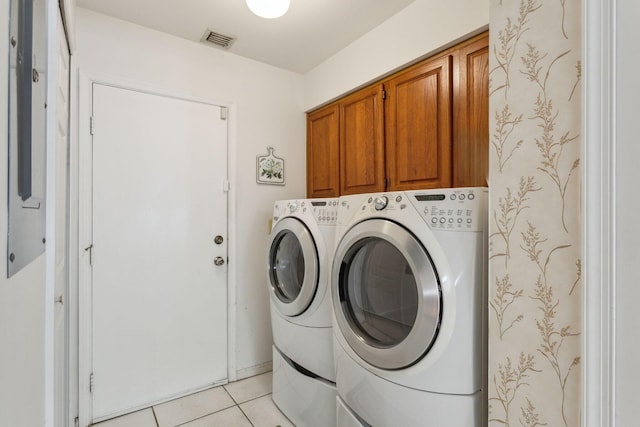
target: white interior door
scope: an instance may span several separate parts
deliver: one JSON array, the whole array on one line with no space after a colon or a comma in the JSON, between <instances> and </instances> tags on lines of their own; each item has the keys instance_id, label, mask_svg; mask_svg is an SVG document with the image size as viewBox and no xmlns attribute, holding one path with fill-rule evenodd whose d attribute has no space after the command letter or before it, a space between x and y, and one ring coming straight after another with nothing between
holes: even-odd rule
<instances>
[{"instance_id":1,"label":"white interior door","mask_svg":"<svg viewBox=\"0 0 640 427\"><path fill-rule=\"evenodd\" d=\"M96 421L226 381L227 375L227 195L224 189L227 173L227 125L218 106L97 84L93 84L93 204L91 261L92 273L92 419ZM222 236L222 243L216 243L216 236ZM217 258L225 264L218 265L213 261Z\"/></svg>"}]
</instances>

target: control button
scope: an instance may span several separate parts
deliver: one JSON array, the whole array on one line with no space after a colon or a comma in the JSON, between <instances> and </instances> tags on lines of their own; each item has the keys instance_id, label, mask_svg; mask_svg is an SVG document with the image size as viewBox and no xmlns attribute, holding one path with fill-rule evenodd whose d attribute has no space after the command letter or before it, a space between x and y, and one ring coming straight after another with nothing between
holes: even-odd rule
<instances>
[{"instance_id":1,"label":"control button","mask_svg":"<svg viewBox=\"0 0 640 427\"><path fill-rule=\"evenodd\" d=\"M445 223L446 221L447 220L443 217L440 218L440 223Z\"/></svg>"},{"instance_id":2,"label":"control button","mask_svg":"<svg viewBox=\"0 0 640 427\"><path fill-rule=\"evenodd\" d=\"M449 218L448 222L451 223L455 222L454 221L454 219L453 218Z\"/></svg>"},{"instance_id":3,"label":"control button","mask_svg":"<svg viewBox=\"0 0 640 427\"><path fill-rule=\"evenodd\" d=\"M467 221L468 224L471 224L472 223L472 219L470 218L468 218Z\"/></svg>"},{"instance_id":4,"label":"control button","mask_svg":"<svg viewBox=\"0 0 640 427\"><path fill-rule=\"evenodd\" d=\"M460 200L464 200L465 199L465 195L464 194L460 194L459 197Z\"/></svg>"},{"instance_id":5,"label":"control button","mask_svg":"<svg viewBox=\"0 0 640 427\"><path fill-rule=\"evenodd\" d=\"M458 218L457 222L460 223L464 222L463 221L463 219L462 218Z\"/></svg>"},{"instance_id":6,"label":"control button","mask_svg":"<svg viewBox=\"0 0 640 427\"><path fill-rule=\"evenodd\" d=\"M451 200L455 200L456 198L456 194L451 194L450 198Z\"/></svg>"},{"instance_id":7,"label":"control button","mask_svg":"<svg viewBox=\"0 0 640 427\"><path fill-rule=\"evenodd\" d=\"M291 213L295 212L298 208L298 207L297 203L293 202L291 204L290 202L289 209Z\"/></svg>"},{"instance_id":8,"label":"control button","mask_svg":"<svg viewBox=\"0 0 640 427\"><path fill-rule=\"evenodd\" d=\"M471 200L475 199L475 197L474 193L470 193L468 196L468 199Z\"/></svg>"},{"instance_id":9,"label":"control button","mask_svg":"<svg viewBox=\"0 0 640 427\"><path fill-rule=\"evenodd\" d=\"M369 196L368 203L371 203L373 199L374 198L370 197Z\"/></svg>"},{"instance_id":10,"label":"control button","mask_svg":"<svg viewBox=\"0 0 640 427\"><path fill-rule=\"evenodd\" d=\"M400 203L402 200L402 196L398 195L395 200L396 200L396 202Z\"/></svg>"},{"instance_id":11,"label":"control button","mask_svg":"<svg viewBox=\"0 0 640 427\"><path fill-rule=\"evenodd\" d=\"M435 217L432 217L431 221L434 225L435 224L438 222L438 219Z\"/></svg>"}]
</instances>

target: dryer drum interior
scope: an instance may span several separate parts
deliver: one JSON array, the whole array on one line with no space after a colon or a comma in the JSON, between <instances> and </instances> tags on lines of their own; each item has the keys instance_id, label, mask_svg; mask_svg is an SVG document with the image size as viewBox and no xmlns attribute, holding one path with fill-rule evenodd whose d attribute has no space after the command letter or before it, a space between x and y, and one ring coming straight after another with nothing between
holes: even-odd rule
<instances>
[{"instance_id":1,"label":"dryer drum interior","mask_svg":"<svg viewBox=\"0 0 640 427\"><path fill-rule=\"evenodd\" d=\"M436 338L442 316L442 297L438 276L428 252L414 235L404 227L387 220L373 219L359 223L347 232L337 248L334 270L334 307L338 324L343 335L356 354L369 364L384 369L403 369L419 361L428 351Z\"/></svg>"},{"instance_id":2,"label":"dryer drum interior","mask_svg":"<svg viewBox=\"0 0 640 427\"><path fill-rule=\"evenodd\" d=\"M286 218L277 224L272 231L269 243L268 262L269 279L271 286L272 300L280 312L288 316L295 316L303 313L313 300L318 284L319 273L317 248L310 232L299 220L292 218Z\"/></svg>"}]
</instances>

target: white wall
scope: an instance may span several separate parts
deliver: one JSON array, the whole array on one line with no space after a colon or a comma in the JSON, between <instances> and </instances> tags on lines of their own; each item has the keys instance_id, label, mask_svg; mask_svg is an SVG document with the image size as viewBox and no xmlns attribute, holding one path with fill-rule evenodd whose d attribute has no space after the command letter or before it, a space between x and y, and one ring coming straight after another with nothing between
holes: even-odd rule
<instances>
[{"instance_id":1,"label":"white wall","mask_svg":"<svg viewBox=\"0 0 640 427\"><path fill-rule=\"evenodd\" d=\"M615 234L616 246L615 271L616 277L615 318L615 420L617 426L626 426L637 425L640 414L638 394L638 384L640 380L640 342L637 338L640 321L640 311L638 307L640 296L637 267L640 263L640 252L637 245L640 240L640 227L638 221L638 214L640 207L638 184L640 177L638 162L640 158L640 122L638 118L638 99L640 99L640 85L637 80L640 73L640 59L637 54L640 31L638 24L640 17L640 5L636 2L617 1L616 52L616 73L615 106L617 111L615 127L616 172L615 176L616 198L616 229Z\"/></svg>"},{"instance_id":2,"label":"white wall","mask_svg":"<svg viewBox=\"0 0 640 427\"><path fill-rule=\"evenodd\" d=\"M299 75L237 56L220 50L137 26L79 8L76 18L77 38L75 64L83 72L94 73L195 97L233 103L236 109L235 129L231 129L230 166L236 173L230 177L235 199L234 214L230 219L236 230L235 252L229 254L230 277L235 279L237 298L237 351L235 363L240 376L253 373L253 368L271 361L271 332L269 319L265 264L268 223L274 201L278 199L303 197L305 193L305 117L303 113L303 78ZM256 156L265 154L267 145L274 146L276 155L285 159L286 187L257 185L255 181Z\"/></svg>"},{"instance_id":3,"label":"white wall","mask_svg":"<svg viewBox=\"0 0 640 427\"><path fill-rule=\"evenodd\" d=\"M8 280L6 271L7 249L6 241L8 216L7 205L7 158L8 148L7 109L8 53L9 39L8 20L3 18L0 23L0 172L0 233L2 237L0 245L0 323L0 426L42 426L45 422L45 260L45 255L41 256ZM9 0L0 0L0 16L5 17L9 16Z\"/></svg>"},{"instance_id":4,"label":"white wall","mask_svg":"<svg viewBox=\"0 0 640 427\"><path fill-rule=\"evenodd\" d=\"M456 41L469 35L486 29L489 22L489 1L481 0L416 0L412 4L318 66L305 75L305 94L304 109L308 110L318 106L358 87L375 80L396 70L407 64L423 58L445 46L452 45Z\"/></svg>"}]
</instances>

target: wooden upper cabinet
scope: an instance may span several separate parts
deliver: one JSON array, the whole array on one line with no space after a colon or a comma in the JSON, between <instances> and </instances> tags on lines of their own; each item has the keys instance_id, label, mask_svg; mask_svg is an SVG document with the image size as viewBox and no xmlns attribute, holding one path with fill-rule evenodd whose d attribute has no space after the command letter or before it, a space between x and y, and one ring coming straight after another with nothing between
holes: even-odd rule
<instances>
[{"instance_id":1,"label":"wooden upper cabinet","mask_svg":"<svg viewBox=\"0 0 640 427\"><path fill-rule=\"evenodd\" d=\"M339 165L339 104L332 104L307 115L307 197L336 197L340 195Z\"/></svg>"},{"instance_id":2,"label":"wooden upper cabinet","mask_svg":"<svg viewBox=\"0 0 640 427\"><path fill-rule=\"evenodd\" d=\"M340 195L385 191L384 190L384 129L383 92L382 85L376 85L357 92L344 98L340 102Z\"/></svg>"},{"instance_id":3,"label":"wooden upper cabinet","mask_svg":"<svg viewBox=\"0 0 640 427\"><path fill-rule=\"evenodd\" d=\"M385 137L388 186L387 190L401 190L451 187L451 138L452 58L450 54L432 59L425 61L385 82L387 93L385 108L386 137Z\"/></svg>"},{"instance_id":4,"label":"wooden upper cabinet","mask_svg":"<svg viewBox=\"0 0 640 427\"><path fill-rule=\"evenodd\" d=\"M457 51L459 81L454 90L455 107L454 138L453 154L454 162L453 185L457 187L478 186L487 186L489 166L489 65L488 34L484 33L463 46Z\"/></svg>"},{"instance_id":5,"label":"wooden upper cabinet","mask_svg":"<svg viewBox=\"0 0 640 427\"><path fill-rule=\"evenodd\" d=\"M486 186L488 179L489 135L489 69L488 32L484 32L435 55L342 98L329 105L307 115L307 197L329 197L350 194L435 188Z\"/></svg>"}]
</instances>

